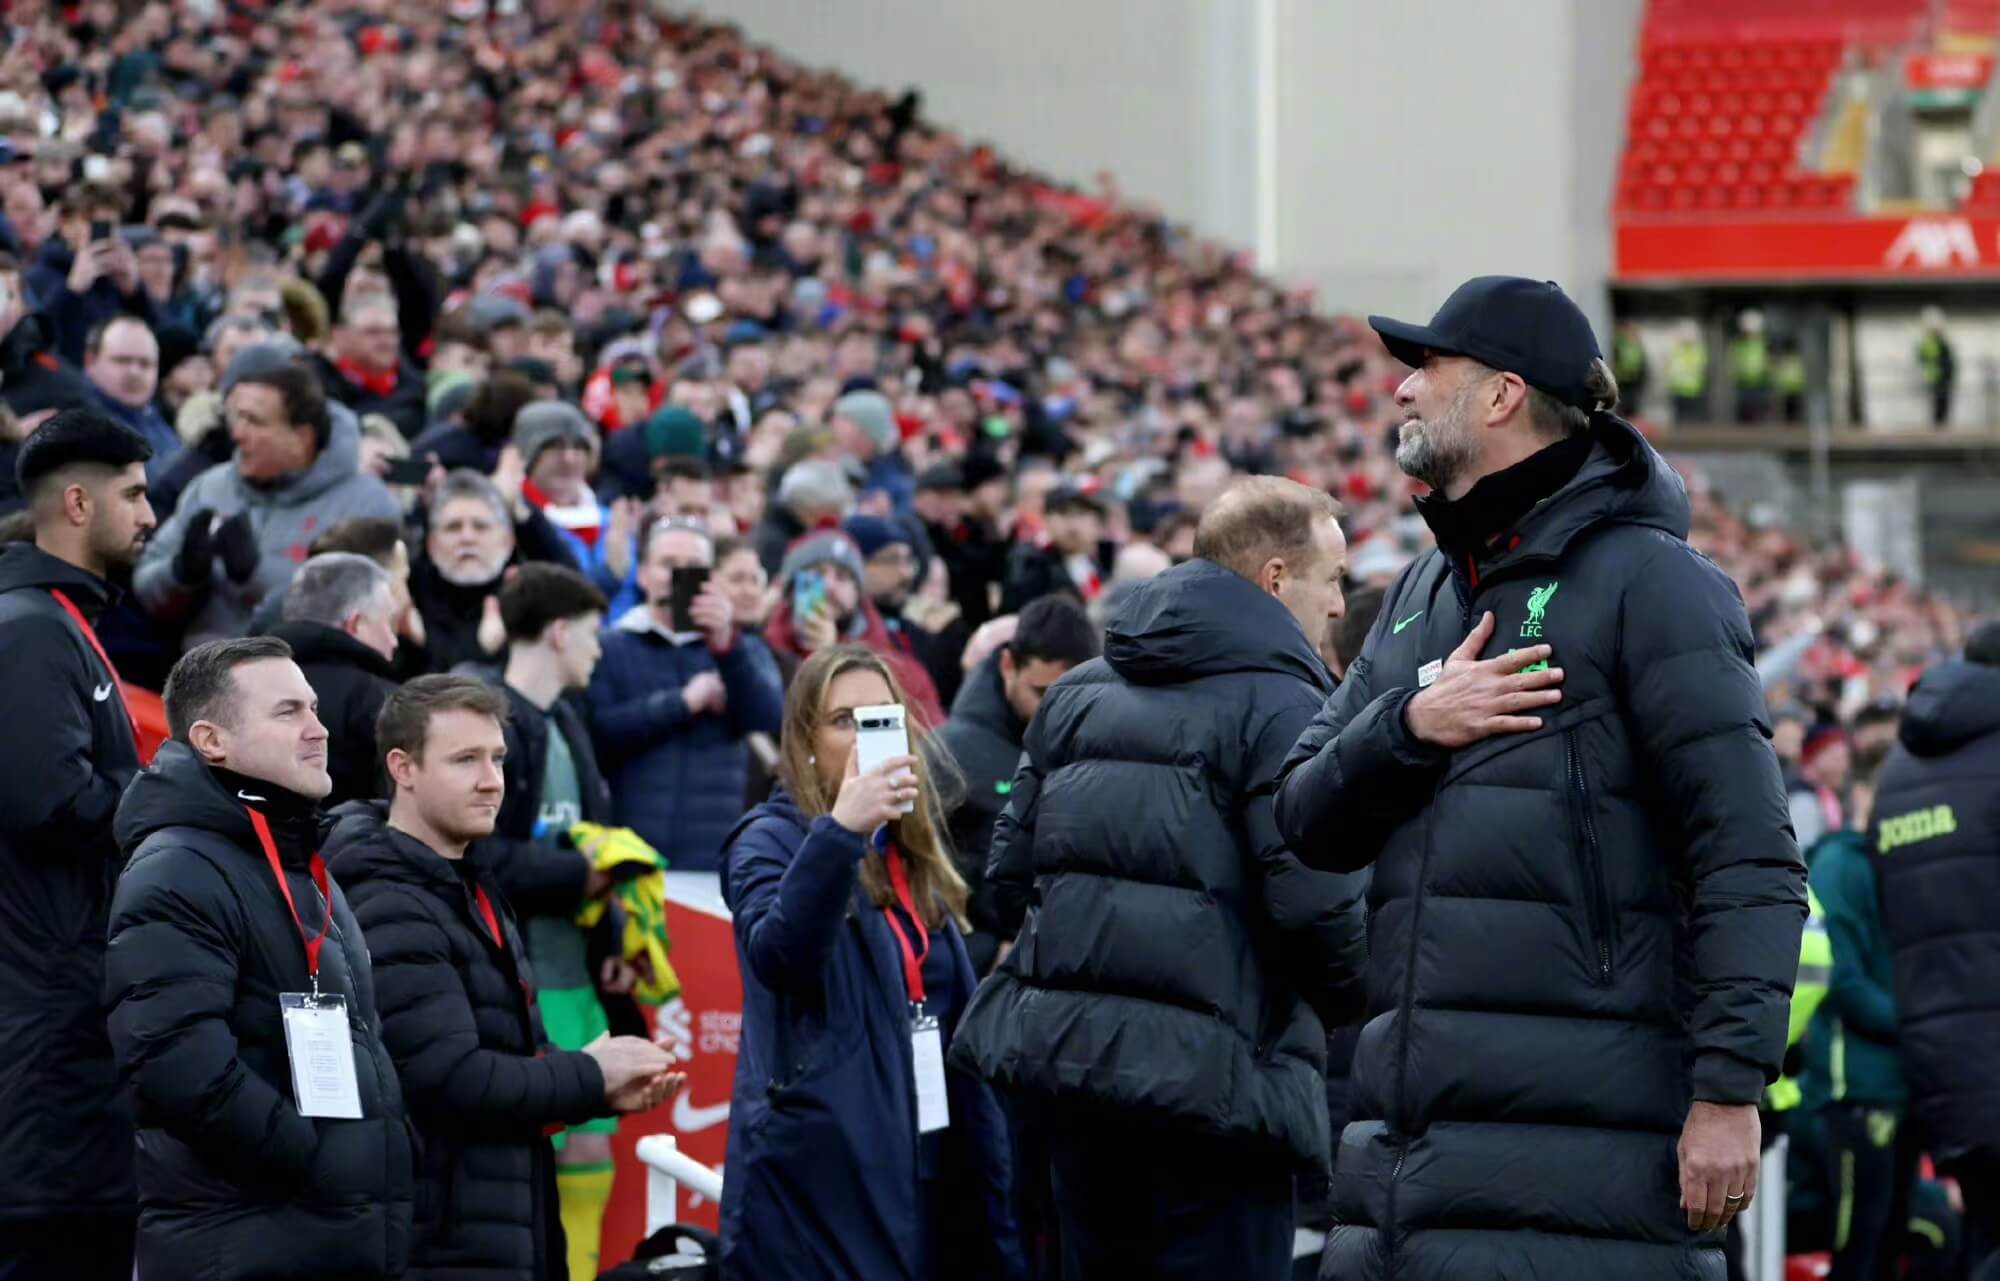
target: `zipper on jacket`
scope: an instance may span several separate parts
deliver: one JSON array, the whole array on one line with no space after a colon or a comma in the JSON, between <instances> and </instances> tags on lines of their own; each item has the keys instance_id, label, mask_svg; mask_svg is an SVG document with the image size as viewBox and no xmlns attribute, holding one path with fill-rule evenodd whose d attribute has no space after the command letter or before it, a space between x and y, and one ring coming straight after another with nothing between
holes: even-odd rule
<instances>
[{"instance_id":1,"label":"zipper on jacket","mask_svg":"<svg viewBox=\"0 0 2000 1281\"><path fill-rule=\"evenodd\" d=\"M1609 937L1609 908L1603 873L1602 861L1594 825L1591 800L1581 758L1576 745L1576 731L1571 729L1564 732L1564 754L1571 801L1575 816L1575 843L1583 877L1583 888L1591 941L1596 953L1598 983L1608 986L1614 978Z\"/></svg>"},{"instance_id":2,"label":"zipper on jacket","mask_svg":"<svg viewBox=\"0 0 2000 1281\"><path fill-rule=\"evenodd\" d=\"M1428 866L1432 850L1437 802L1445 781L1440 777L1425 812L1423 845L1415 881L1405 978L1399 1008L1398 1046L1392 1123L1399 1128L1397 1158L1391 1170L1384 1198L1383 1221L1377 1227L1382 1243L1385 1281L1396 1275L1395 1238L1397 1186L1412 1140L1408 1121L1407 1077L1422 910Z\"/></svg>"}]
</instances>

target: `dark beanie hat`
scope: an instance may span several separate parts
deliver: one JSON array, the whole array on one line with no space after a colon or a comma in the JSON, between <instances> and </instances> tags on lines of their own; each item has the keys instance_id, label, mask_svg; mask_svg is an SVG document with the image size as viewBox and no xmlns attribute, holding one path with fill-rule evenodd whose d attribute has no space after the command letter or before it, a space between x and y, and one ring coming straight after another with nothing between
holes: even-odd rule
<instances>
[{"instance_id":1,"label":"dark beanie hat","mask_svg":"<svg viewBox=\"0 0 2000 1281\"><path fill-rule=\"evenodd\" d=\"M873 558L877 552L888 546L899 544L915 547L914 540L908 528L900 521L890 517L867 515L854 515L843 521L841 528L856 544L864 560Z\"/></svg>"},{"instance_id":2,"label":"dark beanie hat","mask_svg":"<svg viewBox=\"0 0 2000 1281\"><path fill-rule=\"evenodd\" d=\"M642 427L648 458L673 457L701 457L706 447L706 432L700 419L691 411L683 407L670 405L661 408L651 415Z\"/></svg>"}]
</instances>

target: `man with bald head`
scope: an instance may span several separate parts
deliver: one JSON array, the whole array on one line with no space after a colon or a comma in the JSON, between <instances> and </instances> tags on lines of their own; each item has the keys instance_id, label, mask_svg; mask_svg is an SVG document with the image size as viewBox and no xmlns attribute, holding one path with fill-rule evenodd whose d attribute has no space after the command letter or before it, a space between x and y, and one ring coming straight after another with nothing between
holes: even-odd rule
<instances>
[{"instance_id":1,"label":"man with bald head","mask_svg":"<svg viewBox=\"0 0 2000 1281\"><path fill-rule=\"evenodd\" d=\"M1295 1174L1328 1167L1323 1021L1344 1022L1357 1007L1364 950L1358 884L1307 870L1285 849L1272 817L1270 785L1282 760L1333 687L1315 646L1328 621L1341 615L1346 545L1329 495L1276 476L1241 480L1208 507L1197 531L1194 559L1136 584L1111 616L1101 659L1084 662L1047 689L1024 739L1025 754L993 833L987 877L994 933L1018 943L973 1000L954 1037L954 1058L1020 1101L1023 1132L1043 1135L1064 1278L1232 1276L1267 1281L1289 1275Z\"/></svg>"}]
</instances>

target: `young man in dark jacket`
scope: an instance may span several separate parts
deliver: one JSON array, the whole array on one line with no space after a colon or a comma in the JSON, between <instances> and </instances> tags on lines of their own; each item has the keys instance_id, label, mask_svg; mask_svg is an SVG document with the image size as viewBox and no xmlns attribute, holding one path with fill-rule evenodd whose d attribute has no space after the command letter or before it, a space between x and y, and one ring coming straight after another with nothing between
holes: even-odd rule
<instances>
[{"instance_id":1,"label":"young man in dark jacket","mask_svg":"<svg viewBox=\"0 0 2000 1281\"><path fill-rule=\"evenodd\" d=\"M1026 753L994 835L988 883L1003 930L1019 927L1032 892L1037 905L1013 951L981 988L960 1024L951 1058L1012 1093L1046 1132L1065 1278L1229 1275L1266 1281L1288 1275L1293 1237L1293 1173L1327 1167L1323 1021L1342 1021L1358 1002L1365 948L1360 899L1346 878L1309 872L1285 849L1272 820L1268 782L1331 688L1313 639L1340 610L1345 545L1328 495L1277 477L1243 480L1205 514L1195 560L1137 586L1108 627L1104 659L1083 664L1050 688L1026 735Z\"/></svg>"},{"instance_id":2,"label":"young man in dark jacket","mask_svg":"<svg viewBox=\"0 0 2000 1281\"><path fill-rule=\"evenodd\" d=\"M1678 1278L1721 1274L1721 1229L1754 1195L1759 1148L1758 1100L1781 1066L1805 912L1804 870L1791 836L1743 605L1728 578L1686 545L1690 507L1679 479L1628 424L1590 407L1616 404L1615 385L1580 310L1551 283L1492 276L1463 285L1428 328L1374 319L1395 354L1418 367L1397 393L1406 414L1397 461L1434 492L1418 503L1440 546L1401 573L1358 660L1286 762L1275 813L1287 843L1313 867L1372 868L1369 998L1334 1181L1336 1227L1324 1261L1330 1276L1425 1281L1504 1275Z\"/></svg>"},{"instance_id":3,"label":"young man in dark jacket","mask_svg":"<svg viewBox=\"0 0 2000 1281\"><path fill-rule=\"evenodd\" d=\"M993 968L1001 939L983 889L993 825L1008 802L1028 726L1049 687L1074 667L1100 655L1099 633L1081 606L1070 596L1056 595L1038 599L1021 612L1013 639L981 662L967 677L938 736L964 777L967 797L950 815L951 844L957 865L968 886L973 931L965 938L976 974L983 976Z\"/></svg>"},{"instance_id":4,"label":"young man in dark jacket","mask_svg":"<svg viewBox=\"0 0 2000 1281\"><path fill-rule=\"evenodd\" d=\"M326 801L328 808L352 800L371 800L383 795L380 760L374 737L376 716L396 687L393 659L397 645L396 620L399 611L389 572L368 557L350 553L325 553L305 560L288 586L281 623L269 633L287 642L319 699L318 714L329 730L329 772L334 786Z\"/></svg>"},{"instance_id":5,"label":"young man in dark jacket","mask_svg":"<svg viewBox=\"0 0 2000 1281\"><path fill-rule=\"evenodd\" d=\"M18 455L18 475L34 520L34 540L0 554L0 652L7 656L10 732L0 736L0 981L9 997L0 1029L0 1278L74 1277L81 1281L126 1281L131 1269L136 1204L132 1172L132 1120L116 1078L102 1002L105 924L121 858L111 828L118 797L140 767L134 728L113 670L91 629L116 592L106 578L133 563L154 520L146 498L147 442L122 426L88 410L58 414L31 435Z\"/></svg>"},{"instance_id":6,"label":"young man in dark jacket","mask_svg":"<svg viewBox=\"0 0 2000 1281\"><path fill-rule=\"evenodd\" d=\"M2000 1243L2000 926L1990 906L2000 899L2000 623L1987 622L1971 635L1963 659L1943 662L1924 674L1910 695L1894 747L1879 776L1871 835L1885 931L1892 952L1900 1049L1910 1092L1910 1117L1921 1143L1963 1190L1968 1221L1990 1243ZM2000 1257L1977 1275L1983 1281L2000 1276Z\"/></svg>"},{"instance_id":7,"label":"young man in dark jacket","mask_svg":"<svg viewBox=\"0 0 2000 1281\"><path fill-rule=\"evenodd\" d=\"M577 821L610 823L611 800L582 719L572 701L588 685L600 655L600 629L607 601L595 585L574 569L532 564L520 568L500 591L500 607L509 642L502 687L511 713L506 720L506 795L493 834L482 843L482 858L522 915L526 948L536 971L540 1009L553 1045L580 1050L611 1029L644 1033L645 1026L629 996L632 983L616 942L623 918L613 909L588 933L573 920L586 898L607 894L612 883L568 837ZM602 1220L613 1177L611 1141L617 1121L607 1114L585 1120L556 1136L557 1180L575 1273L594 1276Z\"/></svg>"},{"instance_id":8,"label":"young man in dark jacket","mask_svg":"<svg viewBox=\"0 0 2000 1281\"><path fill-rule=\"evenodd\" d=\"M322 861L319 801L329 789L326 732L313 713L314 694L283 641L261 636L199 645L176 664L163 695L172 738L120 801L115 831L130 858L112 902L106 979L112 1045L138 1112L138 1273L152 1281L210 1281L267 1276L334 1281L392 1281L403 1274L412 1241L412 1146L396 1069L381 1039L369 957L358 923Z\"/></svg>"},{"instance_id":9,"label":"young man in dark jacket","mask_svg":"<svg viewBox=\"0 0 2000 1281\"><path fill-rule=\"evenodd\" d=\"M520 920L483 868L479 842L491 833L502 802L507 699L487 683L466 676L424 676L405 684L383 708L376 740L384 754L392 799L343 806L326 847L329 869L339 878L368 940L383 1017L383 1038L395 1060L413 1122L423 1140L418 1175L420 1213L407 1281L477 1276L495 1281L541 1281L560 1272L565 1254L549 1131L568 1124L654 1106L674 1084L668 1054L643 1038L603 1038L574 1051L549 1046L536 1005Z\"/></svg>"}]
</instances>

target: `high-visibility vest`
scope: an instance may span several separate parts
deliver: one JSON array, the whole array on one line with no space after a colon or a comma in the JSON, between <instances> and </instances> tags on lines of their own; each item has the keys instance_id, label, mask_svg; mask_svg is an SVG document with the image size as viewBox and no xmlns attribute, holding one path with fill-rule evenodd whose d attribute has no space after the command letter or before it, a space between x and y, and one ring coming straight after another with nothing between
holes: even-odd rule
<instances>
[{"instance_id":1,"label":"high-visibility vest","mask_svg":"<svg viewBox=\"0 0 2000 1281\"><path fill-rule=\"evenodd\" d=\"M1645 374L1647 359L1643 345L1634 338L1622 335L1615 339L1613 359L1615 377L1622 383L1636 382Z\"/></svg>"},{"instance_id":2,"label":"high-visibility vest","mask_svg":"<svg viewBox=\"0 0 2000 1281\"><path fill-rule=\"evenodd\" d=\"M1804 392L1806 384L1806 370L1802 355L1796 352L1784 352L1772 361L1771 376L1774 389L1782 395L1798 395Z\"/></svg>"},{"instance_id":3,"label":"high-visibility vest","mask_svg":"<svg viewBox=\"0 0 2000 1281\"><path fill-rule=\"evenodd\" d=\"M1808 914L1801 940L1800 959L1791 1005L1787 1045L1788 1050L1800 1041L1817 1010L1826 997L1833 963L1833 953L1821 905L1813 891L1808 887ZM1766 1105L1771 1111L1786 1111L1799 1106L1801 1089L1792 1077L1782 1076L1767 1090Z\"/></svg>"},{"instance_id":4,"label":"high-visibility vest","mask_svg":"<svg viewBox=\"0 0 2000 1281\"><path fill-rule=\"evenodd\" d=\"M1667 373L1669 390L1675 397L1698 398L1704 394L1707 377L1707 355L1705 347L1697 342L1678 343L1669 355Z\"/></svg>"},{"instance_id":5,"label":"high-visibility vest","mask_svg":"<svg viewBox=\"0 0 2000 1281\"><path fill-rule=\"evenodd\" d=\"M1769 347L1763 335L1741 335L1733 342L1732 349L1735 383L1740 390L1761 390L1769 386Z\"/></svg>"},{"instance_id":6,"label":"high-visibility vest","mask_svg":"<svg viewBox=\"0 0 2000 1281\"><path fill-rule=\"evenodd\" d=\"M1941 339L1935 334L1926 332L1918 342L1917 353L1923 379L1926 385L1935 387L1942 378L1942 365L1943 347Z\"/></svg>"}]
</instances>

